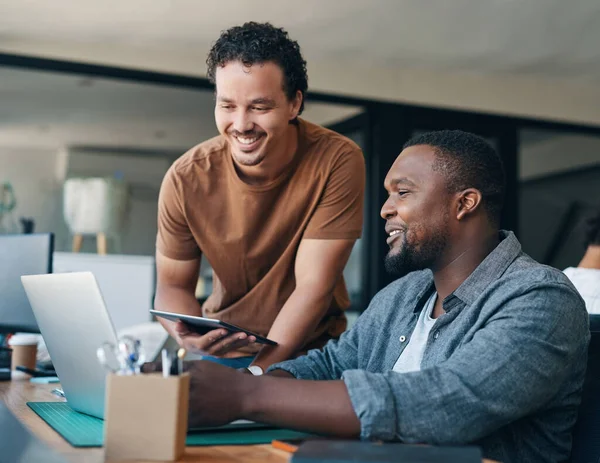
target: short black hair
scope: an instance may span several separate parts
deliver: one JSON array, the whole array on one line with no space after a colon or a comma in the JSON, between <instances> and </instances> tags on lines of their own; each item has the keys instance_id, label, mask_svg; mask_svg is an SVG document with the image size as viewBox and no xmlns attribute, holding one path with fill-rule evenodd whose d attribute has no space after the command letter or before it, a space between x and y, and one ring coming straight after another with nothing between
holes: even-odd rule
<instances>
[{"instance_id":1,"label":"short black hair","mask_svg":"<svg viewBox=\"0 0 600 463\"><path fill-rule=\"evenodd\" d=\"M447 188L450 193L454 193L470 188L475 188L481 192L483 199L483 204L491 221L495 226L499 226L505 192L505 175L502 161L499 155L491 145L483 138L474 134L458 130L443 130L420 134L407 141L403 148L419 145L427 145L433 147L436 158L433 166L433 170L444 174L447 180Z\"/></svg>"},{"instance_id":2,"label":"short black hair","mask_svg":"<svg viewBox=\"0 0 600 463\"><path fill-rule=\"evenodd\" d=\"M290 101L294 99L298 90L302 93L303 98L299 113L300 115L304 108L304 97L308 87L308 81L306 63L302 56L299 44L295 41L290 39L287 32L282 28L278 28L269 23L248 22L240 26L236 26L222 32L220 36L211 49L206 61L208 68L207 74L210 82L214 84L217 68L225 66L228 62L241 61L245 66L272 61L281 67L284 75L284 91Z\"/></svg>"},{"instance_id":3,"label":"short black hair","mask_svg":"<svg viewBox=\"0 0 600 463\"><path fill-rule=\"evenodd\" d=\"M600 246L600 208L596 213L596 214L588 218L585 223L585 239L584 244L586 248L591 245Z\"/></svg>"}]
</instances>

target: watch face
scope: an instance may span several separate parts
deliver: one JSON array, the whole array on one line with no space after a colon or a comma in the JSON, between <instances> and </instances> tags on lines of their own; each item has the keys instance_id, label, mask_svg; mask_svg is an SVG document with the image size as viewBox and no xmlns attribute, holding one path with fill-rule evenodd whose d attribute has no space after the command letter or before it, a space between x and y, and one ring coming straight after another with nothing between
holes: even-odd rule
<instances>
[{"instance_id":1,"label":"watch face","mask_svg":"<svg viewBox=\"0 0 600 463\"><path fill-rule=\"evenodd\" d=\"M252 365L248 367L248 369L253 375L258 376L262 375L263 374L263 370L260 366L256 365Z\"/></svg>"}]
</instances>

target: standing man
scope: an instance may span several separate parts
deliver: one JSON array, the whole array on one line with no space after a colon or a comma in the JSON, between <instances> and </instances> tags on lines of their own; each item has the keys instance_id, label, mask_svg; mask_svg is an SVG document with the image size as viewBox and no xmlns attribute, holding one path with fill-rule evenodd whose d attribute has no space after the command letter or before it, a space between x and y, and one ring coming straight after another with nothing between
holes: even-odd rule
<instances>
[{"instance_id":1,"label":"standing man","mask_svg":"<svg viewBox=\"0 0 600 463\"><path fill-rule=\"evenodd\" d=\"M211 360L238 368L249 366L252 374L260 374L271 364L287 359L308 348L320 347L343 332L346 325L343 312L350 304L342 273L355 241L361 234L365 171L363 155L359 147L347 138L301 119L307 85L306 65L297 42L290 39L285 31L268 24L249 23L224 31L210 51L207 61L209 79L216 84L215 120L220 135L193 148L176 161L166 174L160 192L158 216L156 309L219 319L269 337L279 345L259 348L254 337L239 333L228 335L225 330L214 330L202 336L189 332L183 324L160 320L164 327L185 348L205 354ZM213 291L201 308L194 295L202 253L214 270Z\"/></svg>"},{"instance_id":2,"label":"standing man","mask_svg":"<svg viewBox=\"0 0 600 463\"><path fill-rule=\"evenodd\" d=\"M570 456L571 434L577 415L585 373L589 336L588 317L583 301L562 272L540 264L524 254L514 233L498 230L505 186L501 160L490 145L478 136L458 131L425 133L409 141L386 176L385 187L389 195L381 210L390 249L385 267L399 278L378 293L352 328L322 350L311 350L307 355L272 366L268 375L258 378L202 361L187 364L191 375L190 418L191 425L216 425L243 418L337 436L415 443L481 446L484 457L508 463L566 461Z\"/></svg>"}]
</instances>

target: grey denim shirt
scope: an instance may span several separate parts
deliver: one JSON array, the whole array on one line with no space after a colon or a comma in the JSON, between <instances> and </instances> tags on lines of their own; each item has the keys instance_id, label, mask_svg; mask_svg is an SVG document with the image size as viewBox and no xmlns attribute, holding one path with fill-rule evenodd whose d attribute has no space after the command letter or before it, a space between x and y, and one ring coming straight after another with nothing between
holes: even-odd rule
<instances>
[{"instance_id":1,"label":"grey denim shirt","mask_svg":"<svg viewBox=\"0 0 600 463\"><path fill-rule=\"evenodd\" d=\"M319 380L341 379L345 382L354 410L361 422L361 439L399 440L406 443L453 444L473 444L481 447L485 457L508 463L537 462L558 462L570 458L571 432L576 419L586 367L589 321L583 300L563 273L555 269L538 263L522 252L520 244L513 233L502 231L500 243L459 287L443 301L444 314L439 316L428 337L420 371L407 373L392 372L393 366L407 344L425 302L434 290L433 275L429 270L414 272L392 283L377 294L352 328L335 341L330 341L322 351L312 350L302 357L274 365L268 370L283 369L300 379Z\"/></svg>"}]
</instances>

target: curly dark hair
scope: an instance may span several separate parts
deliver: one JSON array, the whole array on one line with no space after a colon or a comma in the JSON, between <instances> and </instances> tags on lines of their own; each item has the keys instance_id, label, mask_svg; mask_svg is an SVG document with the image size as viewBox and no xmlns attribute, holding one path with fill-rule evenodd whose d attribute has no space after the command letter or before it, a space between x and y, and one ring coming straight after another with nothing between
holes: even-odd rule
<instances>
[{"instance_id":1,"label":"curly dark hair","mask_svg":"<svg viewBox=\"0 0 600 463\"><path fill-rule=\"evenodd\" d=\"M585 223L585 239L584 244L586 248L591 245L598 246L600 245L600 208L594 216L588 217Z\"/></svg>"},{"instance_id":2,"label":"curly dark hair","mask_svg":"<svg viewBox=\"0 0 600 463\"><path fill-rule=\"evenodd\" d=\"M240 26L236 26L222 32L220 36L211 49L206 61L208 68L207 74L210 82L214 84L217 67L222 67L232 61L241 61L245 66L272 61L280 66L284 75L284 91L290 101L294 99L298 90L302 93L303 100L299 111L300 115L304 108L304 96L308 87L308 80L306 66L306 62L302 57L299 44L289 38L288 34L284 29L275 27L269 23L248 22Z\"/></svg>"},{"instance_id":3,"label":"curly dark hair","mask_svg":"<svg viewBox=\"0 0 600 463\"><path fill-rule=\"evenodd\" d=\"M436 157L432 170L443 173L447 180L447 188L450 193L455 193L468 188L475 188L481 192L483 199L483 204L491 221L495 226L499 226L505 192L505 174L501 158L491 145L483 138L474 134L458 130L444 130L424 133L414 137L404 144L404 148L419 145L427 145L433 147Z\"/></svg>"}]
</instances>

